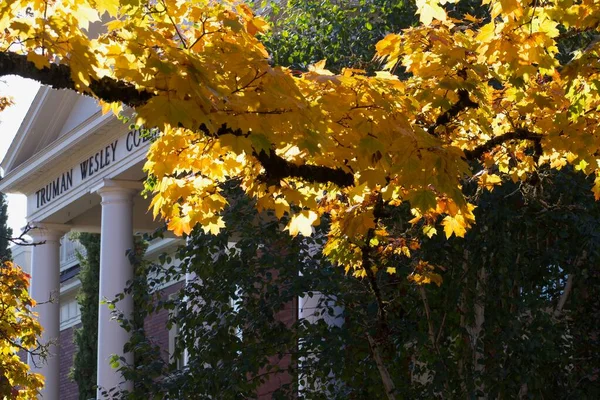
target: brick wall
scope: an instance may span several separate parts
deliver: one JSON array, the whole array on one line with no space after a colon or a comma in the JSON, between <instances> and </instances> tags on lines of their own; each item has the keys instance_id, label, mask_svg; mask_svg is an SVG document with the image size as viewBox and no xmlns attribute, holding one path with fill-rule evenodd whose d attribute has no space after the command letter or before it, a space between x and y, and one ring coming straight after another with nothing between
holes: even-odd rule
<instances>
[{"instance_id":1,"label":"brick wall","mask_svg":"<svg viewBox=\"0 0 600 400\"><path fill-rule=\"evenodd\" d=\"M78 400L78 389L76 383L71 380L68 375L73 363L73 359L76 348L73 342L73 330L80 326L78 326L64 330L60 334L60 346L61 350L60 359L60 400ZM144 324L147 334L155 344L159 345L162 356L166 359L169 355L169 333L166 327L169 312L166 309L152 315L145 320ZM287 373L272 374L267 381L259 389L257 394L259 400L268 400L272 398L272 393L278 389L281 385L291 383L293 378ZM286 305L276 316L276 319L281 320L286 326L290 326L297 320L297 301L295 300ZM287 356L282 359L275 357L271 360L272 363L277 364L284 369L288 367L291 361L291 357ZM168 296L180 290L184 283L180 282L169 287L164 290L164 296Z\"/></svg>"},{"instance_id":2,"label":"brick wall","mask_svg":"<svg viewBox=\"0 0 600 400\"><path fill-rule=\"evenodd\" d=\"M265 383L260 386L257 391L258 400L271 400L273 393L283 385L292 383L292 376L285 371L284 372L276 373L270 375ZM298 308L297 299L294 300L289 302L275 315L275 319L284 323L285 326L289 328L295 323L298 317L297 312ZM282 358L275 356L271 357L269 360L272 365L277 365L284 370L285 370L289 367L292 360L290 355L287 355Z\"/></svg>"},{"instance_id":3,"label":"brick wall","mask_svg":"<svg viewBox=\"0 0 600 400\"><path fill-rule=\"evenodd\" d=\"M78 400L78 389L77 384L70 379L68 375L73 363L76 347L73 341L73 329L79 328L80 325L61 331L59 340L60 344L60 400ZM147 332L154 342L160 346L162 355L168 358L168 331L166 327L168 316L168 311L162 309L162 311L147 318L144 324ZM164 290L165 296L168 296L178 291L182 287L183 282L172 285Z\"/></svg>"},{"instance_id":4,"label":"brick wall","mask_svg":"<svg viewBox=\"0 0 600 400\"><path fill-rule=\"evenodd\" d=\"M72 365L76 347L73 341L73 330L79 328L80 324L75 327L72 327L60 332L59 342L60 346L60 400L78 400L78 389L77 384L68 377Z\"/></svg>"},{"instance_id":5,"label":"brick wall","mask_svg":"<svg viewBox=\"0 0 600 400\"><path fill-rule=\"evenodd\" d=\"M162 310L157 313L150 316L144 321L144 329L145 327L147 337L154 343L160 346L162 357L167 361L169 356L169 332L166 327L169 315L169 310ZM168 298L168 296L177 292L183 287L184 282L179 282L168 287L163 290L164 298Z\"/></svg>"}]
</instances>

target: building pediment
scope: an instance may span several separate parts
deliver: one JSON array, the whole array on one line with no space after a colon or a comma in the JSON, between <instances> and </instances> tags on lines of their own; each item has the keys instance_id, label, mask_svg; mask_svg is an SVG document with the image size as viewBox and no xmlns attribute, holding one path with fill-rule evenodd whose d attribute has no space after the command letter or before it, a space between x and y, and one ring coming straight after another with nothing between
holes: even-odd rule
<instances>
[{"instance_id":1,"label":"building pediment","mask_svg":"<svg viewBox=\"0 0 600 400\"><path fill-rule=\"evenodd\" d=\"M53 90L47 87L40 87L26 115L23 120L7 153L1 165L6 173L23 163L50 144L58 137L80 96L70 91L59 90Z\"/></svg>"},{"instance_id":2,"label":"building pediment","mask_svg":"<svg viewBox=\"0 0 600 400\"><path fill-rule=\"evenodd\" d=\"M93 146L96 142L104 140L101 136L109 130L108 126L123 125L111 115L103 115L94 99L64 90L55 90L48 87L41 87L35 97L16 134L1 164L5 174L0 184L0 192L30 194L39 184L38 180L43 181L61 169L68 158L75 155L87 146Z\"/></svg>"}]
</instances>

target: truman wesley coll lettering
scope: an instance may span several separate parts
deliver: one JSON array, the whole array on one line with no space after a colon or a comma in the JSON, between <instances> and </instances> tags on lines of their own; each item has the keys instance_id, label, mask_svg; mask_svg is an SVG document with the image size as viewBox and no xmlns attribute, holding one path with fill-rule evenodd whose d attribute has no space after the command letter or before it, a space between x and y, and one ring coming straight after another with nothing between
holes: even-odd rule
<instances>
[{"instance_id":1,"label":"truman wesley coll lettering","mask_svg":"<svg viewBox=\"0 0 600 400\"><path fill-rule=\"evenodd\" d=\"M115 161L116 157L116 150L118 142L118 139L112 143L108 145L104 148L100 150L94 155L80 163L81 176L82 180L92 176L99 171L103 169Z\"/></svg>"},{"instance_id":2,"label":"truman wesley coll lettering","mask_svg":"<svg viewBox=\"0 0 600 400\"><path fill-rule=\"evenodd\" d=\"M70 170L64 173L53 181L47 184L46 186L35 192L36 196L36 200L37 208L44 205L68 190L73 186L73 169L71 168Z\"/></svg>"},{"instance_id":3,"label":"truman wesley coll lettering","mask_svg":"<svg viewBox=\"0 0 600 400\"><path fill-rule=\"evenodd\" d=\"M73 187L74 183L77 185L81 182L93 177L99 172L114 164L117 160L150 142L154 136L158 134L158 130L151 130L148 135L143 134L140 129L130 130L127 134L103 147L91 156L79 163L79 169L72 168L34 193L37 208L44 206ZM80 173L79 177L76 172Z\"/></svg>"}]
</instances>

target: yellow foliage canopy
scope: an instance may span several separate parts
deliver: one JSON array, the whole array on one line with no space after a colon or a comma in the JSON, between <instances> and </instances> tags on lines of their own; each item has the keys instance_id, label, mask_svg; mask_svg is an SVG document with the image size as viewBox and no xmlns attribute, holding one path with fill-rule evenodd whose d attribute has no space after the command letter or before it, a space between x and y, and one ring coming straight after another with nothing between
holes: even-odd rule
<instances>
[{"instance_id":1,"label":"yellow foliage canopy","mask_svg":"<svg viewBox=\"0 0 600 400\"><path fill-rule=\"evenodd\" d=\"M475 179L490 190L502 181L498 173L516 181L545 164L558 168L569 163L588 173L599 174L600 134L600 42L593 42L564 65L559 64L557 41L562 34L600 30L600 1L549 0L544 2L484 0L491 10L492 21L482 21L467 14L462 21L448 17L444 7L448 1L416 0L421 25L384 37L376 46L384 69L369 77L362 71L348 69L335 76L321 61L302 74L269 64L269 55L257 36L269 27L241 1L180 0L94 0L40 1L19 0L4 3L0 8L0 40L6 50L0 57L13 56L17 72L60 87L74 89L105 101L105 110L119 111L122 103L136 109L137 123L159 128L161 133L151 147L145 169L156 181L152 206L155 215L167 219L170 229L181 235L199 224L212 233L224 226L220 214L227 204L219 185L234 177L262 209L274 209L277 216L290 215L289 233L308 235L326 212L332 220L326 254L361 276L366 253L375 246L371 239L387 240L377 210L383 206L396 206L408 201L425 235L432 236L442 226L446 236L463 236L475 218L461 190L464 179ZM402 81L392 73L401 64L410 75ZM473 176L474 161L481 161L486 171ZM58 81L52 72L68 71L67 81ZM69 68L58 71L57 63Z\"/></svg>"},{"instance_id":2,"label":"yellow foliage canopy","mask_svg":"<svg viewBox=\"0 0 600 400\"><path fill-rule=\"evenodd\" d=\"M37 340L42 330L34 314L29 308L35 305L28 293L29 277L18 267L9 262L5 262L0 267L0 399L36 399L38 391L43 385L43 377L38 374L31 373L28 366L17 353L21 352L24 356L26 350L35 350L39 347Z\"/></svg>"}]
</instances>

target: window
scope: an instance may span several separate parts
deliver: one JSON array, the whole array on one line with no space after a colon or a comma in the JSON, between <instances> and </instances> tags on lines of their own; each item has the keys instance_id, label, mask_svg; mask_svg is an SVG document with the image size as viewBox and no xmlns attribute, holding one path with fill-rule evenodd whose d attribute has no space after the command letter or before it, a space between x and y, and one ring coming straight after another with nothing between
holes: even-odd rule
<instances>
[{"instance_id":1,"label":"window","mask_svg":"<svg viewBox=\"0 0 600 400\"><path fill-rule=\"evenodd\" d=\"M81 315L80 307L75 298L70 298L62 301L60 307L60 330L64 330L76 325L80 323Z\"/></svg>"}]
</instances>

